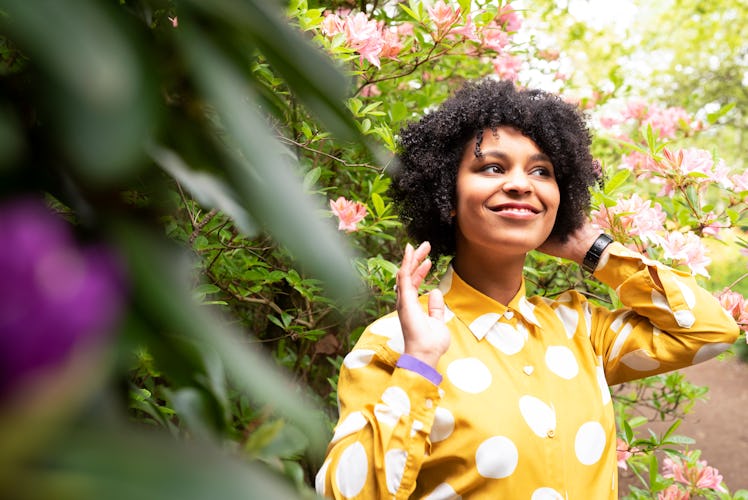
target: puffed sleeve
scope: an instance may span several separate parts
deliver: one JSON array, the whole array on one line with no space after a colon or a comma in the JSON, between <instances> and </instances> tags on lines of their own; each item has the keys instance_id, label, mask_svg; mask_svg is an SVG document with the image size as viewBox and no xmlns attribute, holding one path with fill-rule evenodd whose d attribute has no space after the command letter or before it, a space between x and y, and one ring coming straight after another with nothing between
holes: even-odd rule
<instances>
[{"instance_id":1,"label":"puffed sleeve","mask_svg":"<svg viewBox=\"0 0 748 500\"><path fill-rule=\"evenodd\" d=\"M341 368L338 382L339 418L323 464L316 478L316 491L325 497L339 499L380 499L388 498L407 499L415 488L417 477L430 443L429 436L440 397L438 386L416 372L396 366L402 347L402 335L397 315L393 313L378 320L367 328L352 351L347 355Z\"/></svg>"},{"instance_id":2,"label":"puffed sleeve","mask_svg":"<svg viewBox=\"0 0 748 500\"><path fill-rule=\"evenodd\" d=\"M616 290L623 307L613 311L598 307L592 308L591 340L596 353L603 361L608 384L612 385L684 367L710 359L730 347L739 334L739 328L733 319L721 306L718 300L700 286L690 274L670 268L630 250L618 243L612 243L593 276Z\"/></svg>"}]
</instances>

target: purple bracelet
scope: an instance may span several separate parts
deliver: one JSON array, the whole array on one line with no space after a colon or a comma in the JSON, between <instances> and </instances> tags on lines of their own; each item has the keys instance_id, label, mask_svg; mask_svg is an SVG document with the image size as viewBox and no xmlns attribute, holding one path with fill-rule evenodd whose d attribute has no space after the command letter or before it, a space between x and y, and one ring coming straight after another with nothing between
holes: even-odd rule
<instances>
[{"instance_id":1,"label":"purple bracelet","mask_svg":"<svg viewBox=\"0 0 748 500\"><path fill-rule=\"evenodd\" d=\"M399 359L396 365L397 367L406 369L421 375L434 384L438 386L441 382L443 377L440 373L431 366L416 358L407 354L402 354Z\"/></svg>"}]
</instances>

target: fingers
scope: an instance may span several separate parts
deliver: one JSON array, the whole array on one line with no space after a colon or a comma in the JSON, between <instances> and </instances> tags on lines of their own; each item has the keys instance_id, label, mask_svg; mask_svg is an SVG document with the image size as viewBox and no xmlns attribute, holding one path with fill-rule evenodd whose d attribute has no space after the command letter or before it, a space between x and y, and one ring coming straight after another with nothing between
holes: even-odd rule
<instances>
[{"instance_id":1,"label":"fingers","mask_svg":"<svg viewBox=\"0 0 748 500\"><path fill-rule=\"evenodd\" d=\"M409 244L406 245L404 255L396 277L398 289L402 289L412 287L417 290L427 275L431 267L431 261L427 258L430 251L430 245L427 241L415 248Z\"/></svg>"},{"instance_id":2,"label":"fingers","mask_svg":"<svg viewBox=\"0 0 748 500\"><path fill-rule=\"evenodd\" d=\"M442 292L438 289L433 289L428 296L428 309L430 317L440 321L444 321L445 307L444 299Z\"/></svg>"}]
</instances>

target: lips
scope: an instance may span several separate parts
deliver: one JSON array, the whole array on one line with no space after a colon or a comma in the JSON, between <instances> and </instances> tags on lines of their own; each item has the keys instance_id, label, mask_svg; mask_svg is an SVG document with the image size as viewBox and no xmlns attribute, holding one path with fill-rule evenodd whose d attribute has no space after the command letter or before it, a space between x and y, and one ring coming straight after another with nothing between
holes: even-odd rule
<instances>
[{"instance_id":1,"label":"lips","mask_svg":"<svg viewBox=\"0 0 748 500\"><path fill-rule=\"evenodd\" d=\"M494 212L514 213L521 214L536 214L540 212L540 210L533 206L528 204L512 203L508 203L490 207L490 210Z\"/></svg>"}]
</instances>

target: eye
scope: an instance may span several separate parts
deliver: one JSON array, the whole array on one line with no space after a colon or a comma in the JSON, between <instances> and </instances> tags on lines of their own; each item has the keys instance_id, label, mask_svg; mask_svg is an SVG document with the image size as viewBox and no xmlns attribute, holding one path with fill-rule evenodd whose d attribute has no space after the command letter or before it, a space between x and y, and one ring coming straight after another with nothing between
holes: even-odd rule
<instances>
[{"instance_id":1,"label":"eye","mask_svg":"<svg viewBox=\"0 0 748 500\"><path fill-rule=\"evenodd\" d=\"M497 164L487 164L481 168L481 171L484 172L495 174L500 174L504 172L504 169L501 165Z\"/></svg>"},{"instance_id":2,"label":"eye","mask_svg":"<svg viewBox=\"0 0 748 500\"><path fill-rule=\"evenodd\" d=\"M531 170L531 174L543 177L554 177L553 169L547 166L543 165L539 165L532 168Z\"/></svg>"}]
</instances>

